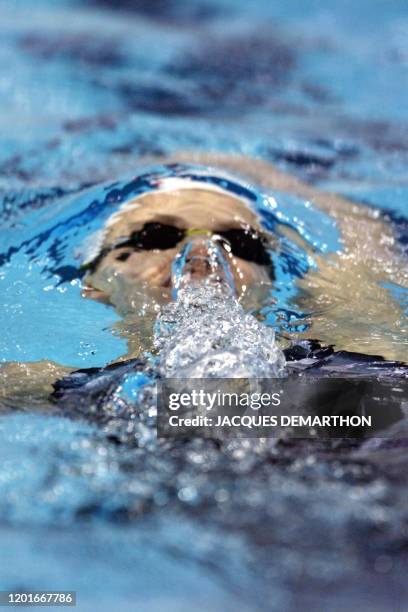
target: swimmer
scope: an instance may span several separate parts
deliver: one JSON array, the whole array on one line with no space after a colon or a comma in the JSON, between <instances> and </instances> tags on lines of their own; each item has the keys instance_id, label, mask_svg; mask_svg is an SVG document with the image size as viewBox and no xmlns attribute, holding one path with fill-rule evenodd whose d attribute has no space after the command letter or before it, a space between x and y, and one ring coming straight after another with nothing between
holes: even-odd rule
<instances>
[{"instance_id":1,"label":"swimmer","mask_svg":"<svg viewBox=\"0 0 408 612\"><path fill-rule=\"evenodd\" d=\"M267 235L258 218L246 201L222 189L202 182L185 179L170 178L162 180L156 191L142 195L127 203L109 219L103 233L103 242L95 257L91 257L82 267L86 272L83 296L112 304L124 314L135 307L131 300L141 293L162 303L171 299L174 295L177 261L188 267L191 278L202 278L212 271L211 253L216 249L219 253L218 265L225 270L219 272L229 277L238 298L261 284L271 285L274 279L273 264L269 253L272 237Z\"/></svg>"},{"instance_id":2,"label":"swimmer","mask_svg":"<svg viewBox=\"0 0 408 612\"><path fill-rule=\"evenodd\" d=\"M206 183L175 179L165 179L154 192L143 194L124 204L107 222L96 252L90 253L83 264L84 278L83 297L104 302L116 308L126 322L122 328L128 340L128 353L117 362L136 359L146 347L145 342L151 335L157 307L150 319L137 315L139 307L152 304L158 307L173 298L177 289L177 267L179 262L188 270L191 281L202 278L214 271L229 282L238 299L255 302L260 290L273 288L274 269L270 253L275 238L266 232L257 216L244 199ZM361 331L369 316L392 328L402 315L388 293L376 280L387 278L392 267L393 278L401 277L401 283L406 282L391 253L393 244L391 229L381 222L367 209L334 195L322 193L273 168L265 162L220 156L196 156L189 154L168 161L201 163L232 172L263 187L290 192L308 200L336 218L342 234L344 253L333 258L317 257L318 272L312 272L299 282L299 287L305 289L303 301L314 312L321 295L330 295L334 287L340 296L332 315L338 319L353 320L360 339L354 342L349 332L343 339L340 333L334 342L341 350L341 363L356 364L364 369L367 362L384 365L383 357L399 360L394 348L380 337L374 345L378 358L364 355ZM40 404L49 396L55 382L73 370L48 361L31 364L7 364L0 369L3 380L1 395L6 405L12 397L29 397ZM295 347L287 347L287 360L299 364L306 359L324 359L325 365L338 361L338 353L324 346L334 344L328 329L320 323L318 314L313 319L312 332L323 344L301 339ZM361 275L370 276L376 294L369 299L371 312L360 306L366 302L359 288ZM364 232L365 239L362 247L358 232ZM129 333L133 320L135 333ZM390 368L398 365L391 360ZM120 371L112 364L111 370ZM217 258L211 257L215 249Z\"/></svg>"},{"instance_id":3,"label":"swimmer","mask_svg":"<svg viewBox=\"0 0 408 612\"><path fill-rule=\"evenodd\" d=\"M158 186L157 191L140 196L127 203L108 222L100 249L87 263L84 296L111 303L127 321L122 327L129 344L128 358L136 356L149 330L129 335L126 330L140 328L140 320L132 322L134 307L148 295L160 304L173 298L174 263L187 249L197 275L208 272L208 248L211 243L216 244L223 255L235 286L237 296L248 309L260 304L263 292L273 291L274 271L269 252L275 248L274 237L262 227L258 218L245 200L208 184L178 179L169 179ZM213 166L232 173L267 190L272 189L294 194L334 217L341 233L342 253L320 255L308 250L318 266L298 282L298 305L303 312L313 313L306 322L312 327L305 335L296 335L301 341L312 335L326 345L335 344L338 349L380 355L389 360L403 360L406 355L406 333L404 329L404 313L384 285L387 280L408 287L406 268L402 259L397 257L392 229L367 207L355 204L339 196L318 191L262 161L219 155L193 155L189 153L165 161L198 163ZM292 240L299 241L299 237L287 229ZM336 324L334 338L332 322Z\"/></svg>"}]
</instances>

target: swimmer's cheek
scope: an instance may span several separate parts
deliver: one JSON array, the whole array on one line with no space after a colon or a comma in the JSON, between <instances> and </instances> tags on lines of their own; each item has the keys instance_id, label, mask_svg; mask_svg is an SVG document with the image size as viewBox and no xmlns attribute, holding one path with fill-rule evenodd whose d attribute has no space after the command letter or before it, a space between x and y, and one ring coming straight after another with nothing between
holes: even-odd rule
<instances>
[{"instance_id":1,"label":"swimmer's cheek","mask_svg":"<svg viewBox=\"0 0 408 612\"><path fill-rule=\"evenodd\" d=\"M147 253L133 253L126 262L119 263L114 260L108 260L104 263L103 267L99 268L85 280L89 288L83 292L83 296L101 300L101 295L98 291L108 294L114 291L117 286L128 286L132 285L136 282L146 283L156 287L161 286L166 283L171 273L172 262L176 254L176 249L158 252L150 251Z\"/></svg>"},{"instance_id":2,"label":"swimmer's cheek","mask_svg":"<svg viewBox=\"0 0 408 612\"><path fill-rule=\"evenodd\" d=\"M231 263L231 267L235 284L238 289L244 288L248 289L261 283L270 283L271 281L270 277L266 268L253 263L248 262L239 258L234 258Z\"/></svg>"},{"instance_id":3,"label":"swimmer's cheek","mask_svg":"<svg viewBox=\"0 0 408 612\"><path fill-rule=\"evenodd\" d=\"M170 281L171 277L171 272L170 268L165 268L160 270L156 269L145 270L138 276L138 280L151 286L152 287L165 287L169 286Z\"/></svg>"}]
</instances>

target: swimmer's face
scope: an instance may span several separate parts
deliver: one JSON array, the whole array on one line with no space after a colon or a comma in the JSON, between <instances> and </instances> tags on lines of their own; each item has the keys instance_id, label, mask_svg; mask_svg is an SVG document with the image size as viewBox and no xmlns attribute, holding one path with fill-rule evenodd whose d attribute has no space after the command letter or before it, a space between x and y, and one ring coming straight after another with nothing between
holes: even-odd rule
<instances>
[{"instance_id":1,"label":"swimmer's face","mask_svg":"<svg viewBox=\"0 0 408 612\"><path fill-rule=\"evenodd\" d=\"M221 258L238 295L241 295L260 283L270 284L273 277L273 268L265 244L266 240L256 216L243 201L221 191L194 188L152 193L141 196L117 216L109 227L101 253L89 266L89 273L86 278L85 295L111 303L116 306L128 304L138 295L151 294L159 303L171 299L174 282L174 263L185 253L192 277L202 277L208 274L211 268L208 264L209 250L214 245L221 253Z\"/></svg>"}]
</instances>

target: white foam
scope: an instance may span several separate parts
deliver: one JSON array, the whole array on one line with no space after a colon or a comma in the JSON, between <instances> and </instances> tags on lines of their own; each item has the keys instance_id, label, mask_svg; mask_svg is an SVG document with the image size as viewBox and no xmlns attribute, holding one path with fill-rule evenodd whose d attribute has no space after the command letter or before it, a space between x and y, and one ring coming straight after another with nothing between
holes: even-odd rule
<instances>
[{"instance_id":1,"label":"white foam","mask_svg":"<svg viewBox=\"0 0 408 612\"><path fill-rule=\"evenodd\" d=\"M273 377L282 375L285 363L284 355L276 344L274 330L260 323L251 315L245 312L227 284L218 282L208 276L205 280L184 286L178 293L177 300L164 308L158 318L155 333L154 344L159 356L159 372L163 377L192 378L225 377Z\"/></svg>"}]
</instances>

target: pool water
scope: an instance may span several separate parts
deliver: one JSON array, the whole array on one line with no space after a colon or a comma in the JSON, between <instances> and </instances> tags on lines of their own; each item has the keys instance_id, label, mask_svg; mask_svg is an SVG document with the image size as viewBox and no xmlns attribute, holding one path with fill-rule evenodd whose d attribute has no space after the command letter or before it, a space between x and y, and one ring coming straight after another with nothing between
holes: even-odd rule
<instances>
[{"instance_id":1,"label":"pool water","mask_svg":"<svg viewBox=\"0 0 408 612\"><path fill-rule=\"evenodd\" d=\"M1 362L50 360L72 368L100 367L126 354L130 346L163 354L160 368L184 358L181 344L166 342L155 324L159 310L150 302L126 316L103 304L81 298L81 258L89 240L124 201L153 189L158 178L173 177L204 180L247 198L279 246L272 252L277 282L255 302L234 303L236 318L273 347L317 334L324 342L393 359L406 359L408 106L402 102L408 86L408 15L403 0L324 3L320 0L278 3L223 0L136 2L100 0L2 0L0 55L0 230ZM5 401L0 418L0 526L2 537L1 589L77 589L80 609L218 610L339 610L352 605L361 610L397 610L406 607L407 531L405 419L393 426L389 448L373 443L350 449L272 440L232 440L217 448L208 441L158 442L154 433L154 413L142 409L149 404L147 378L129 372L101 412L79 419L70 410L38 405L26 394L11 413ZM332 216L323 204L260 180L248 160L242 173L208 161L216 153L267 161L316 188L332 191L357 203ZM175 312L179 340L192 334L180 300ZM350 259L361 282L348 284ZM151 331L147 341L139 333L140 318ZM369 275L361 267L364 261L375 262ZM132 411L120 409L134 398Z\"/></svg>"}]
</instances>

